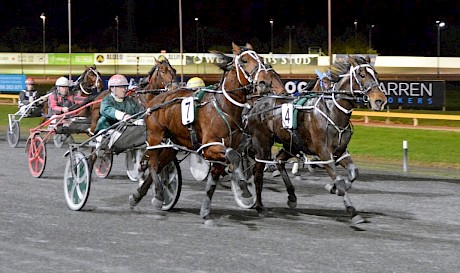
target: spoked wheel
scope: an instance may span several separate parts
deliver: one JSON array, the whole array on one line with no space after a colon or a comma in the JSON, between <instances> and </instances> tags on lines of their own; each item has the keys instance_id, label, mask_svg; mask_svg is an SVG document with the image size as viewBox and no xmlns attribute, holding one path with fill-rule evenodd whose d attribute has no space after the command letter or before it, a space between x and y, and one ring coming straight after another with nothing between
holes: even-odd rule
<instances>
[{"instance_id":1,"label":"spoked wheel","mask_svg":"<svg viewBox=\"0 0 460 273\"><path fill-rule=\"evenodd\" d=\"M55 145L57 148L61 148L65 142L67 138L67 135L63 134L54 134L53 136L53 140Z\"/></svg>"},{"instance_id":2,"label":"spoked wheel","mask_svg":"<svg viewBox=\"0 0 460 273\"><path fill-rule=\"evenodd\" d=\"M67 205L72 210L77 211L81 209L85 204L88 198L90 190L91 173L89 171L88 162L83 153L79 152L73 152L69 157L65 168L64 179L64 193Z\"/></svg>"},{"instance_id":3,"label":"spoked wheel","mask_svg":"<svg viewBox=\"0 0 460 273\"><path fill-rule=\"evenodd\" d=\"M180 166L177 160L175 159L171 162L166 166L165 166L159 175L160 179L163 181L164 187L164 200L163 204L162 209L166 211L173 208L177 202L180 196L182 184L182 180Z\"/></svg>"},{"instance_id":4,"label":"spoked wheel","mask_svg":"<svg viewBox=\"0 0 460 273\"><path fill-rule=\"evenodd\" d=\"M7 131L7 139L10 147L14 148L17 147L20 137L20 132L19 123L16 121L11 121L11 124L8 126Z\"/></svg>"},{"instance_id":5,"label":"spoked wheel","mask_svg":"<svg viewBox=\"0 0 460 273\"><path fill-rule=\"evenodd\" d=\"M127 174L130 180L134 182L137 182L139 178L139 169L140 163L142 159L143 153L144 151L140 149L136 149L134 150L130 150L126 151L126 162Z\"/></svg>"},{"instance_id":6,"label":"spoked wheel","mask_svg":"<svg viewBox=\"0 0 460 273\"><path fill-rule=\"evenodd\" d=\"M96 160L95 160L93 168L95 173L97 177L102 178L106 178L110 173L113 163L113 154L110 152L104 152L101 156L97 156Z\"/></svg>"},{"instance_id":7,"label":"spoked wheel","mask_svg":"<svg viewBox=\"0 0 460 273\"><path fill-rule=\"evenodd\" d=\"M29 169L32 176L38 178L43 174L46 164L46 159L47 155L46 148L45 144L43 140L40 136L34 136L30 141L30 143L28 151L28 155Z\"/></svg>"},{"instance_id":8,"label":"spoked wheel","mask_svg":"<svg viewBox=\"0 0 460 273\"><path fill-rule=\"evenodd\" d=\"M255 204L256 200L256 192L253 173L253 169L256 162L251 158L247 156L243 156L242 159L243 170L247 184L248 191L253 195L249 198L242 197L242 191L237 181L231 180L231 186L235 201L239 207L243 208L248 209L252 208Z\"/></svg>"}]
</instances>

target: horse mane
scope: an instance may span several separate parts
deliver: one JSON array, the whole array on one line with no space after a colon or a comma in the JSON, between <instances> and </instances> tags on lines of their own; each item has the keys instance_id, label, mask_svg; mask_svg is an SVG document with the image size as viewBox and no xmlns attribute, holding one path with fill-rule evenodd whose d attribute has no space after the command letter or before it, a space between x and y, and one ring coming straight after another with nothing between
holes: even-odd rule
<instances>
[{"instance_id":1,"label":"horse mane","mask_svg":"<svg viewBox=\"0 0 460 273\"><path fill-rule=\"evenodd\" d=\"M230 57L218 51L210 51L211 53L216 55L218 60L218 61L216 64L219 68L225 72L226 72L230 71L233 67L233 57Z\"/></svg>"},{"instance_id":2,"label":"horse mane","mask_svg":"<svg viewBox=\"0 0 460 273\"><path fill-rule=\"evenodd\" d=\"M313 89L316 84L316 83L319 79L317 76L316 78L308 82L306 86L305 85L305 90L310 91Z\"/></svg>"},{"instance_id":3,"label":"horse mane","mask_svg":"<svg viewBox=\"0 0 460 273\"><path fill-rule=\"evenodd\" d=\"M360 56L349 56L347 57L349 58L334 62L330 70L331 72L331 81L336 82L337 82L341 80L341 75L347 74L350 70L352 63L356 63L357 65L368 64L368 62L364 57Z\"/></svg>"}]
</instances>

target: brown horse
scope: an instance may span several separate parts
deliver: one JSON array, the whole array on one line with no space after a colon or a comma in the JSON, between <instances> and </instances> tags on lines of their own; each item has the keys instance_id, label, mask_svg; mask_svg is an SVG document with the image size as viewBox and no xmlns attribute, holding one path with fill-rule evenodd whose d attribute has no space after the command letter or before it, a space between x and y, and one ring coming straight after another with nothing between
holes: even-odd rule
<instances>
[{"instance_id":1,"label":"brown horse","mask_svg":"<svg viewBox=\"0 0 460 273\"><path fill-rule=\"evenodd\" d=\"M71 110L74 110L83 104L88 102L92 100L97 94L101 92L103 88L103 84L101 76L95 65L89 67L85 67L84 71L70 87L69 94L73 95L74 97L79 99L79 103L71 107ZM44 101L42 110L43 116L40 122L40 125L49 118L50 114L48 113L49 111L48 101ZM77 116L84 116L89 117L90 113L89 107L85 111L77 114ZM56 91L54 86L51 91L52 92Z\"/></svg>"},{"instance_id":2,"label":"brown horse","mask_svg":"<svg viewBox=\"0 0 460 273\"><path fill-rule=\"evenodd\" d=\"M140 83L138 87L142 89L138 91L130 90L130 95L135 95L140 104L144 105L160 92L164 92L170 90L176 89L178 86L176 79L176 70L170 64L167 58L164 57L159 60L155 59L156 63L148 73L148 75L145 80ZM90 133L93 133L96 127L100 114L100 103L97 103L91 106L91 122ZM105 90L98 95L94 100L101 100L105 97L110 94L110 90Z\"/></svg>"},{"instance_id":3,"label":"brown horse","mask_svg":"<svg viewBox=\"0 0 460 273\"><path fill-rule=\"evenodd\" d=\"M246 96L254 92L264 94L269 92L280 93L286 92L278 75L265 67L262 60L248 43L245 48L232 44L234 56L231 63L223 63L218 66L224 70L224 77L219 89L203 93L196 93L192 90L186 89L181 89L160 94L151 100L147 105L151 114L145 118L148 131L148 140L149 146L147 153L149 169L149 175L137 192L130 196L130 205L134 206L145 196L153 181L155 186L155 193L152 203L157 213L162 214L161 210L164 200L164 191L162 182L158 175L164 167L174 160L178 150L162 145L167 138L174 147L180 147L202 153L203 157L213 163L206 183L206 196L201 208L200 216L204 219L206 224L213 224L210 214L211 208L211 201L219 177L226 175L224 163L230 163L233 167L233 178L241 189L243 199L252 197L248 189L240 164L240 155L236 150L243 139L243 126L241 116L244 108L248 106ZM189 98L194 100L197 107L192 109L195 119L187 126L183 126L183 115L190 112L182 112L181 104ZM196 144L193 140L191 132L195 133Z\"/></svg>"},{"instance_id":4,"label":"brown horse","mask_svg":"<svg viewBox=\"0 0 460 273\"><path fill-rule=\"evenodd\" d=\"M351 188L351 184L357 177L358 171L355 165L347 153L347 146L353 133L350 122L351 112L355 106L355 102L360 98L367 102L372 110L382 111L388 99L379 87L378 75L374 69L369 63L369 58L349 57L347 62L334 64L331 77L332 83L337 82L325 93L305 93L299 98L281 98L265 97L256 102L248 117L247 129L252 138L252 151L255 155L256 163L254 171L254 177L257 199L255 207L261 216L265 215L266 211L262 203L263 175L264 168L266 163L271 163L271 148L274 142L281 143L283 148L276 157L277 165L287 189L288 195L288 204L291 208L296 206L295 190L285 170L285 164L288 159L302 154L318 156L334 183L326 185L326 189L331 192L343 197L346 209L351 215L353 223L361 223L365 220L357 213L350 200L347 190ZM336 164L340 164L348 170L348 179L344 178L337 173ZM289 105L295 110L291 111L282 110L284 105L284 109L289 109Z\"/></svg>"}]
</instances>

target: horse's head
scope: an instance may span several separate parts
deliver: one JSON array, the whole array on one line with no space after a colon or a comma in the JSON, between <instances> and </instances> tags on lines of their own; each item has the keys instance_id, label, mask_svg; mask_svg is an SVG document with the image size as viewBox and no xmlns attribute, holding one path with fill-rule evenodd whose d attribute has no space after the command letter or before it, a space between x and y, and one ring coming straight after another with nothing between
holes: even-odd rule
<instances>
[{"instance_id":1,"label":"horse's head","mask_svg":"<svg viewBox=\"0 0 460 273\"><path fill-rule=\"evenodd\" d=\"M357 94L363 97L364 102L368 102L371 109L377 111L383 110L387 102L387 98L384 92L381 90L378 78L378 74L370 63L369 55L365 58L360 57L348 56L348 62L345 64L334 64L332 72L333 82L335 77L337 83L334 87L334 90L343 90L351 92L352 96Z\"/></svg>"},{"instance_id":2,"label":"horse's head","mask_svg":"<svg viewBox=\"0 0 460 273\"><path fill-rule=\"evenodd\" d=\"M258 93L259 95L269 93L281 94L286 92L279 75L274 71L272 67L266 64L261 56L260 56L254 51L252 46L248 44L244 47L237 46L235 43L232 43L232 50L235 55L234 63L238 78L239 83L243 86L247 86L252 85L254 88L254 92Z\"/></svg>"},{"instance_id":3,"label":"horse's head","mask_svg":"<svg viewBox=\"0 0 460 273\"><path fill-rule=\"evenodd\" d=\"M173 90L178 88L178 84L176 80L176 69L173 68L166 57L161 56L158 61L155 57L156 65L150 70L148 78L148 84L146 89L162 89Z\"/></svg>"},{"instance_id":4,"label":"horse's head","mask_svg":"<svg viewBox=\"0 0 460 273\"><path fill-rule=\"evenodd\" d=\"M75 84L79 91L81 91L82 95L85 96L98 93L102 91L104 87L102 79L100 74L97 70L95 65L94 65L90 67L86 67L86 69L85 70L77 80Z\"/></svg>"}]
</instances>

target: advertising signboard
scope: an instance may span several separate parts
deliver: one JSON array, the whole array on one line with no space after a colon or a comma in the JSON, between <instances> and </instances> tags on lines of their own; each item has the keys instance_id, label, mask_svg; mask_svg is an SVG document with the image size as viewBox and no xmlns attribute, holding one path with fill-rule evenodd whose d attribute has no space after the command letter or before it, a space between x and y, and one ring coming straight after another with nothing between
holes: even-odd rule
<instances>
[{"instance_id":1,"label":"advertising signboard","mask_svg":"<svg viewBox=\"0 0 460 273\"><path fill-rule=\"evenodd\" d=\"M19 93L20 91L25 89L25 82L26 76L21 74L0 74L0 92L5 93Z\"/></svg>"}]
</instances>

